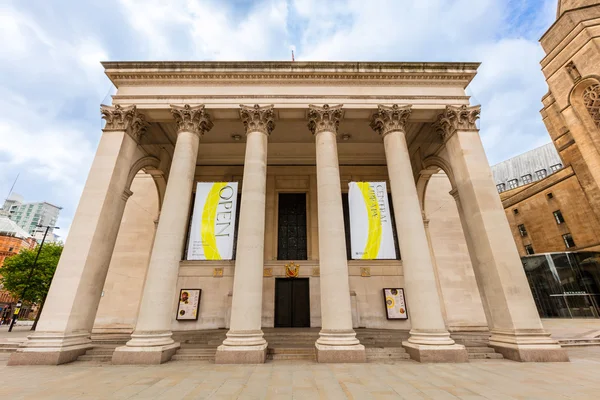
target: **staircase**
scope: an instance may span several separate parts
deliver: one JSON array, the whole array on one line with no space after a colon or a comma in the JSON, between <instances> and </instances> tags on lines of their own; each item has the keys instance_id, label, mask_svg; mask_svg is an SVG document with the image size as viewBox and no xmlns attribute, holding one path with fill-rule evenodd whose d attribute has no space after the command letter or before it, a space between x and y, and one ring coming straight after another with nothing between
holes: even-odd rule
<instances>
[{"instance_id":1,"label":"staircase","mask_svg":"<svg viewBox=\"0 0 600 400\"><path fill-rule=\"evenodd\" d=\"M486 347L466 347L468 354L469 361L470 360L499 359L503 359L503 356L500 354L495 352L493 348L485 346Z\"/></svg>"},{"instance_id":2,"label":"staircase","mask_svg":"<svg viewBox=\"0 0 600 400\"><path fill-rule=\"evenodd\" d=\"M469 332L463 332L459 333L453 333L452 338L457 344L461 344L465 346L468 353L468 357L470 361L477 360L482 360L503 359L503 355L496 353L493 348L489 347L489 333Z\"/></svg>"},{"instance_id":3,"label":"staircase","mask_svg":"<svg viewBox=\"0 0 600 400\"><path fill-rule=\"evenodd\" d=\"M385 347L381 348L373 347L366 347L366 354L367 362L397 361L403 361L410 360L410 356L403 347Z\"/></svg>"},{"instance_id":4,"label":"staircase","mask_svg":"<svg viewBox=\"0 0 600 400\"><path fill-rule=\"evenodd\" d=\"M173 361L195 361L214 362L216 350L226 337L227 330L221 329L198 331L187 332L181 331L173 333L173 339L177 342L179 342L181 346L176 353L171 359Z\"/></svg>"},{"instance_id":5,"label":"staircase","mask_svg":"<svg viewBox=\"0 0 600 400\"><path fill-rule=\"evenodd\" d=\"M215 354L217 347L203 347L186 344L182 344L180 348L176 353L171 359L173 361L205 361L214 362Z\"/></svg>"},{"instance_id":6,"label":"staircase","mask_svg":"<svg viewBox=\"0 0 600 400\"><path fill-rule=\"evenodd\" d=\"M113 354L115 350L118 345L114 344L102 344L94 347L86 351L86 353L78 357L76 361L82 361L96 363L111 363Z\"/></svg>"},{"instance_id":7,"label":"staircase","mask_svg":"<svg viewBox=\"0 0 600 400\"><path fill-rule=\"evenodd\" d=\"M275 361L279 360L298 361L307 361L316 362L316 355L314 345L310 347L277 347L273 348L269 347L267 351L267 360L271 360Z\"/></svg>"}]
</instances>

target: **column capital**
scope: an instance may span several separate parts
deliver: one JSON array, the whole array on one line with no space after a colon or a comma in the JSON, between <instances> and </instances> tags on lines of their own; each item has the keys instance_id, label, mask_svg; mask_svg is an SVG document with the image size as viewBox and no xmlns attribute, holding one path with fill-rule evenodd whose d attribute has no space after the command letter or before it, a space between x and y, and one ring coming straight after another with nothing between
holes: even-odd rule
<instances>
[{"instance_id":1,"label":"column capital","mask_svg":"<svg viewBox=\"0 0 600 400\"><path fill-rule=\"evenodd\" d=\"M481 106L471 106L463 105L458 107L454 106L447 106L443 113L440 114L433 126L441 136L444 141L448 140L455 132L460 130L465 131L477 131L476 121L480 118Z\"/></svg>"},{"instance_id":2,"label":"column capital","mask_svg":"<svg viewBox=\"0 0 600 400\"><path fill-rule=\"evenodd\" d=\"M390 132L397 131L405 132L406 123L412 111L412 105L401 106L395 104L390 107L383 105L378 105L378 111L373 116L371 120L370 127L383 137Z\"/></svg>"},{"instance_id":3,"label":"column capital","mask_svg":"<svg viewBox=\"0 0 600 400\"><path fill-rule=\"evenodd\" d=\"M342 116L342 109L343 105L330 106L326 104L322 106L309 105L308 117L309 121L308 126L309 130L315 135L323 131L330 131L337 135L337 129Z\"/></svg>"},{"instance_id":4,"label":"column capital","mask_svg":"<svg viewBox=\"0 0 600 400\"><path fill-rule=\"evenodd\" d=\"M213 126L210 116L206 113L204 104L202 105L191 107L188 103L183 106L171 105L171 112L173 115L177 124L177 132L188 131L193 133L201 137L207 132L211 130Z\"/></svg>"},{"instance_id":5,"label":"column capital","mask_svg":"<svg viewBox=\"0 0 600 400\"><path fill-rule=\"evenodd\" d=\"M124 107L120 105L113 106L101 105L101 114L106 123L103 131L124 131L131 136L134 140L139 141L140 137L144 134L148 126L144 116L138 113L137 108L135 105Z\"/></svg>"},{"instance_id":6,"label":"column capital","mask_svg":"<svg viewBox=\"0 0 600 400\"><path fill-rule=\"evenodd\" d=\"M256 104L253 106L240 105L240 116L246 130L246 134L256 131L270 135L275 127L274 118L275 120L274 105L260 106Z\"/></svg>"}]
</instances>

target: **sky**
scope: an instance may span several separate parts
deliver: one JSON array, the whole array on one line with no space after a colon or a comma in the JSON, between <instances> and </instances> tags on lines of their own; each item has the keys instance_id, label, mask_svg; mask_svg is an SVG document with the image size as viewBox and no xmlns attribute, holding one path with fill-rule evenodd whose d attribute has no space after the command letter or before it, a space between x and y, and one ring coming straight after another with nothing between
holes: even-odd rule
<instances>
[{"instance_id":1,"label":"sky","mask_svg":"<svg viewBox=\"0 0 600 400\"><path fill-rule=\"evenodd\" d=\"M7 196L16 176L20 174L15 190L29 201L46 201L63 207L58 223L63 237L67 234L101 134L100 103L108 103L115 89L104 74L100 61L139 60L291 60L291 49L295 50L296 61L425 61L482 62L478 75L467 90L473 104L482 104L481 135L490 164L494 164L549 142L549 137L540 117L541 98L548 90L539 63L544 55L538 40L556 18L556 0L176 0L0 0L0 101L0 202Z\"/></svg>"}]
</instances>

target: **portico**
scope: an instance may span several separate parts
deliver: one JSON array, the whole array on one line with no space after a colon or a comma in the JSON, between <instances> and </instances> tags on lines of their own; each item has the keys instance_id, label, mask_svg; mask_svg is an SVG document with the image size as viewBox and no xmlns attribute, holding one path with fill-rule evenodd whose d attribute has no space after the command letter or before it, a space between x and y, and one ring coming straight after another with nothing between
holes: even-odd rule
<instances>
[{"instance_id":1,"label":"portico","mask_svg":"<svg viewBox=\"0 0 600 400\"><path fill-rule=\"evenodd\" d=\"M464 90L476 74L478 64L448 63L380 63L198 62L131 63L105 62L106 73L118 89L111 106L101 106L107 123L36 333L11 358L9 364L58 364L73 361L105 335L128 340L111 357L116 364L158 364L168 361L179 349L172 332L228 329L226 338L216 351L216 363L264 363L268 346L261 328L275 326L276 279L308 279L310 326L321 328L315 347L318 362L365 362L365 348L356 337L356 328L372 328L411 332L403 346L413 359L424 362L467 362L467 350L453 339L453 334L474 331L492 334L488 343L506 358L518 361L567 361L566 353L543 329L492 178L476 124L480 109L470 104ZM347 190L350 181L380 181L388 183L400 257L395 260L351 260L348 254ZM185 259L196 182L238 182L240 186L233 260L194 261ZM432 171L444 170L457 201L460 236L468 250L472 275L440 265L424 222L424 195ZM405 289L409 320L387 320L381 290L396 287ZM182 321L175 319L180 289L202 289L197 320ZM454 283L466 296L449 298L444 273L454 277ZM454 309L474 310L453 318ZM146 256L123 257L131 249ZM140 225L157 227L131 234Z\"/></svg>"}]
</instances>

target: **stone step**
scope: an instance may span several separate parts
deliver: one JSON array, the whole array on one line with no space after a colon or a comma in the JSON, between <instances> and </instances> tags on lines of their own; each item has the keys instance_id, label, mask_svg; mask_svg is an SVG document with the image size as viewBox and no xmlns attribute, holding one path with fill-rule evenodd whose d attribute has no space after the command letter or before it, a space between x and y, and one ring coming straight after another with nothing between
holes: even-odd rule
<instances>
[{"instance_id":1,"label":"stone step","mask_svg":"<svg viewBox=\"0 0 600 400\"><path fill-rule=\"evenodd\" d=\"M466 348L468 353L495 353L495 351L493 348L489 347L471 347L467 346Z\"/></svg>"},{"instance_id":2,"label":"stone step","mask_svg":"<svg viewBox=\"0 0 600 400\"><path fill-rule=\"evenodd\" d=\"M84 354L89 355L102 355L111 356L111 358L113 354L115 349L104 349L94 348L90 350L89 350Z\"/></svg>"},{"instance_id":3,"label":"stone step","mask_svg":"<svg viewBox=\"0 0 600 400\"><path fill-rule=\"evenodd\" d=\"M268 354L287 354L310 355L315 355L315 348L313 347L308 348L302 347L296 348L298 347L277 348L273 348L269 347L267 351Z\"/></svg>"},{"instance_id":4,"label":"stone step","mask_svg":"<svg viewBox=\"0 0 600 400\"><path fill-rule=\"evenodd\" d=\"M179 350L176 354L183 355L187 355L194 356L192 355L205 356L209 356L214 357L216 352L216 349L208 350L196 350L198 351L193 350L189 350L183 349L185 350Z\"/></svg>"},{"instance_id":5,"label":"stone step","mask_svg":"<svg viewBox=\"0 0 600 400\"><path fill-rule=\"evenodd\" d=\"M575 339L559 339L558 341L562 347L573 347L596 346L600 346L600 338L579 338Z\"/></svg>"},{"instance_id":6,"label":"stone step","mask_svg":"<svg viewBox=\"0 0 600 400\"><path fill-rule=\"evenodd\" d=\"M186 354L182 354L176 353L171 359L171 360L178 361L210 361L214 360L215 356L214 354L210 355L206 355Z\"/></svg>"},{"instance_id":7,"label":"stone step","mask_svg":"<svg viewBox=\"0 0 600 400\"><path fill-rule=\"evenodd\" d=\"M366 356L368 361L381 360L407 360L411 358L404 348L398 347L391 347L389 348L366 348Z\"/></svg>"},{"instance_id":8,"label":"stone step","mask_svg":"<svg viewBox=\"0 0 600 400\"><path fill-rule=\"evenodd\" d=\"M316 361L316 357L313 353L313 355L291 354L268 354L266 359L275 361L280 360L293 360Z\"/></svg>"},{"instance_id":9,"label":"stone step","mask_svg":"<svg viewBox=\"0 0 600 400\"><path fill-rule=\"evenodd\" d=\"M379 353L389 353L387 352L394 353L406 353L405 349L401 347L386 347L382 348L380 347L377 347L373 348L366 348L366 352L374 354Z\"/></svg>"},{"instance_id":10,"label":"stone step","mask_svg":"<svg viewBox=\"0 0 600 400\"><path fill-rule=\"evenodd\" d=\"M102 362L106 362L110 363L112 359L112 356L108 355L91 355L86 354L79 356L77 360L80 361L85 361Z\"/></svg>"},{"instance_id":11,"label":"stone step","mask_svg":"<svg viewBox=\"0 0 600 400\"><path fill-rule=\"evenodd\" d=\"M16 347L4 347L0 348L0 353L11 353L16 351L18 347L19 346L14 346Z\"/></svg>"},{"instance_id":12,"label":"stone step","mask_svg":"<svg viewBox=\"0 0 600 400\"><path fill-rule=\"evenodd\" d=\"M468 356L469 360L473 360L492 359L503 359L502 355L498 353L469 353Z\"/></svg>"}]
</instances>

